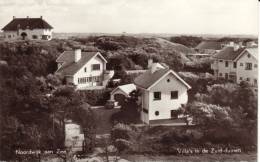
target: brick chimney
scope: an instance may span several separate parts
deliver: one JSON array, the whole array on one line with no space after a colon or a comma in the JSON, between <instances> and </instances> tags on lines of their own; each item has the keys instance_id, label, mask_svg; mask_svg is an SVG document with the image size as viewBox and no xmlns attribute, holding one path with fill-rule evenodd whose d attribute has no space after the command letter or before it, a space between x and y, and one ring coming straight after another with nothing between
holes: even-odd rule
<instances>
[{"instance_id":1,"label":"brick chimney","mask_svg":"<svg viewBox=\"0 0 260 162\"><path fill-rule=\"evenodd\" d=\"M76 48L74 51L74 62L78 62L81 58L81 49L80 48Z\"/></svg>"}]
</instances>

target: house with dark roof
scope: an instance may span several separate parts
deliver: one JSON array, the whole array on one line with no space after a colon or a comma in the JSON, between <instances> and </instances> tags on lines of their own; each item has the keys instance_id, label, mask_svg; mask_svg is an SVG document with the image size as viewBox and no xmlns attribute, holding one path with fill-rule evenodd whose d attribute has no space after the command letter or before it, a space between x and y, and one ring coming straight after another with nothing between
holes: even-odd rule
<instances>
[{"instance_id":1,"label":"house with dark roof","mask_svg":"<svg viewBox=\"0 0 260 162\"><path fill-rule=\"evenodd\" d=\"M237 45L233 44L232 46L228 46L224 47L221 51L214 55L214 61L211 65L211 69L214 70L214 76L217 78L223 78L227 80L230 80L236 83L240 83L241 81L245 81L249 82L252 86L257 86L258 62L258 47L244 47Z\"/></svg>"},{"instance_id":2,"label":"house with dark roof","mask_svg":"<svg viewBox=\"0 0 260 162\"><path fill-rule=\"evenodd\" d=\"M188 102L188 96L187 92L191 87L176 73L172 70L166 67L160 67L153 63L149 70L135 78L134 83L138 89L141 93L140 101L141 105L141 120L148 124L152 124L152 122L161 120L178 118L179 110L182 106Z\"/></svg>"},{"instance_id":3,"label":"house with dark roof","mask_svg":"<svg viewBox=\"0 0 260 162\"><path fill-rule=\"evenodd\" d=\"M56 74L61 76L63 77L66 84L73 85L78 89L89 89L104 88L106 85L109 79L113 77L114 71L108 71L106 70L106 66L107 60L102 56L100 52L82 52L81 49L76 49L73 51L64 51L56 60L58 67Z\"/></svg>"},{"instance_id":4,"label":"house with dark roof","mask_svg":"<svg viewBox=\"0 0 260 162\"><path fill-rule=\"evenodd\" d=\"M196 51L203 54L214 54L222 49L223 45L222 43L214 40L206 40L208 41L203 41L195 47L195 51Z\"/></svg>"},{"instance_id":5,"label":"house with dark roof","mask_svg":"<svg viewBox=\"0 0 260 162\"><path fill-rule=\"evenodd\" d=\"M3 30L5 40L14 40L21 39L26 40L24 39L35 40L51 40L52 38L52 33L53 27L42 18L42 16L39 18L29 18L27 15L27 18L17 18L13 17L13 20L8 23L7 25L2 28L2 32Z\"/></svg>"}]
</instances>

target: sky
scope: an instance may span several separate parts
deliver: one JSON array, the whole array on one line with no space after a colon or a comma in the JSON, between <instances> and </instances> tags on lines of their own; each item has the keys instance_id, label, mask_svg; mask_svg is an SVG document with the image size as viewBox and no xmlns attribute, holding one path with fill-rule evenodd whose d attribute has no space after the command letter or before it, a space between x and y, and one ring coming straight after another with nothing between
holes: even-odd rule
<instances>
[{"instance_id":1,"label":"sky","mask_svg":"<svg viewBox=\"0 0 260 162\"><path fill-rule=\"evenodd\" d=\"M18 17L38 17L42 16L48 23L54 27L54 32L97 33L120 33L124 32L129 33L158 33L181 34L243 34L258 35L258 0L0 0L0 28L4 27L7 23L11 21L13 16Z\"/></svg>"}]
</instances>

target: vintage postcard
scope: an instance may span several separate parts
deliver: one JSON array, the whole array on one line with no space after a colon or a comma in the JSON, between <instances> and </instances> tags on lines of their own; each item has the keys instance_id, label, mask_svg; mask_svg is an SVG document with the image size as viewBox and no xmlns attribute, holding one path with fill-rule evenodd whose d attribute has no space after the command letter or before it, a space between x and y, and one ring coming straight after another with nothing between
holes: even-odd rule
<instances>
[{"instance_id":1,"label":"vintage postcard","mask_svg":"<svg viewBox=\"0 0 260 162\"><path fill-rule=\"evenodd\" d=\"M221 161L226 162L257 162L258 62L259 2L255 0L72 0L0 0L0 162L200 162Z\"/></svg>"}]
</instances>

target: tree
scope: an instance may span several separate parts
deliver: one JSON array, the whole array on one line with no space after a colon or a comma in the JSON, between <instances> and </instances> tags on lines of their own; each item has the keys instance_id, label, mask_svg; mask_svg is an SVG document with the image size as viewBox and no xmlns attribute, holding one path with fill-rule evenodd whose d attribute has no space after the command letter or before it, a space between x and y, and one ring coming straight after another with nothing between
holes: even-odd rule
<instances>
[{"instance_id":1,"label":"tree","mask_svg":"<svg viewBox=\"0 0 260 162\"><path fill-rule=\"evenodd\" d=\"M206 129L216 127L221 127L225 126L227 128L231 126L233 121L232 117L231 116L231 111L230 107L222 107L217 105L207 104L199 102L195 102L188 105L187 106L187 113L191 115L193 117L193 121L194 123L203 127Z\"/></svg>"}]
</instances>

